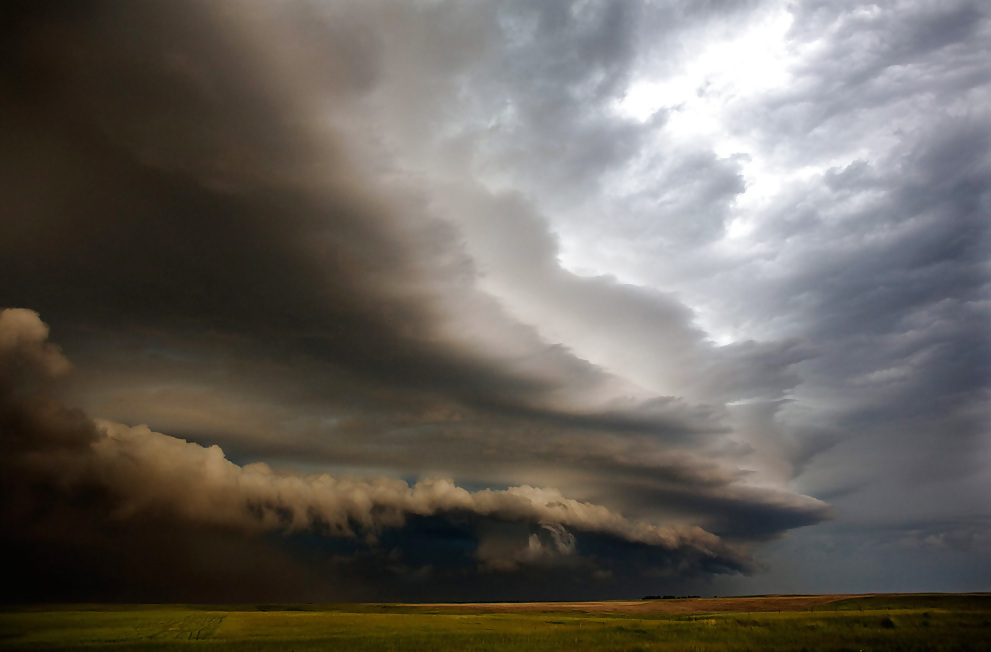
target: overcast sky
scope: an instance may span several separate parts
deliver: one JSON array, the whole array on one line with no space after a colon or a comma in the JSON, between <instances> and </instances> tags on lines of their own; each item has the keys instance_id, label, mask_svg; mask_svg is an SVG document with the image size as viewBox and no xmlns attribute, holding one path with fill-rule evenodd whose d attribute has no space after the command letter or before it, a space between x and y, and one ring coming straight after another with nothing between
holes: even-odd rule
<instances>
[{"instance_id":1,"label":"overcast sky","mask_svg":"<svg viewBox=\"0 0 991 652\"><path fill-rule=\"evenodd\" d=\"M636 598L646 594L991 590L991 446L990 435L991 10L981 0L940 2L440 1L46 2L4 1L0 14L0 308L0 544L32 580L3 587L2 600L436 600Z\"/></svg>"}]
</instances>

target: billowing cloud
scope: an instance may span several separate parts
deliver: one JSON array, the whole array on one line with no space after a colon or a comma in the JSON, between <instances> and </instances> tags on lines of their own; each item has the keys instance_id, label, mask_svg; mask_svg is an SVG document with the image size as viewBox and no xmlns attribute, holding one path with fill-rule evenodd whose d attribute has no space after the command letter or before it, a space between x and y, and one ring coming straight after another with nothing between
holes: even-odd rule
<instances>
[{"instance_id":1,"label":"billowing cloud","mask_svg":"<svg viewBox=\"0 0 991 652\"><path fill-rule=\"evenodd\" d=\"M31 310L9 309L0 312L0 359L13 374L5 380L2 398L5 543L23 545L52 535L47 528L59 525L65 511L82 510L98 523L124 528L151 518L174 522L176 528L201 527L242 531L247 534L279 531L287 535L310 533L330 538L362 539L373 548L384 530L407 528L410 517L434 517L480 523L488 522L524 524L550 537L547 544L534 532L518 550L503 540L509 559L498 556L490 539L482 539L474 556L488 569L517 570L520 565L576 553L576 535L592 534L626 544L656 549L660 558L678 559L684 572L687 563L702 571L746 571L752 563L745 551L696 526L661 526L629 519L603 506L568 498L556 489L527 486L470 492L445 479L425 479L412 486L397 478L356 479L320 474L276 473L264 462L240 466L229 461L218 446L205 447L150 430L145 426L131 427L103 420L94 421L48 397L51 379L67 370L68 362L47 339L48 329ZM75 533L64 531L60 543L70 543ZM81 506L77 501L80 495L90 496Z\"/></svg>"}]
</instances>

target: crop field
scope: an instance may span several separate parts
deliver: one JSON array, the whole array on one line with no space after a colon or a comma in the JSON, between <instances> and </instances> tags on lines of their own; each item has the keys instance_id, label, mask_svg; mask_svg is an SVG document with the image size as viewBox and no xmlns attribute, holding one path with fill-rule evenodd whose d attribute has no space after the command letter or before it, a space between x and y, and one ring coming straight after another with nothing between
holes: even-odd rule
<instances>
[{"instance_id":1,"label":"crop field","mask_svg":"<svg viewBox=\"0 0 991 652\"><path fill-rule=\"evenodd\" d=\"M79 605L6 607L0 610L0 650L276 651L343 650L370 651L412 650L535 651L568 650L626 651L769 650L991 650L991 594L945 595L922 594L862 596L779 596L588 603L289 605L218 606L164 605Z\"/></svg>"}]
</instances>

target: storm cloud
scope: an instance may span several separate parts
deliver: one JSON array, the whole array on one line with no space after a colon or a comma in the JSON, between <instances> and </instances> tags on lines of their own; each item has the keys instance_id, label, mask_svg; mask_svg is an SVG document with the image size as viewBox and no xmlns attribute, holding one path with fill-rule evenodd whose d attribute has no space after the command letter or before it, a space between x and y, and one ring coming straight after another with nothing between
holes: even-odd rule
<instances>
[{"instance_id":1,"label":"storm cloud","mask_svg":"<svg viewBox=\"0 0 991 652\"><path fill-rule=\"evenodd\" d=\"M685 3L238 2L80 2L8 2L0 12L0 123L0 276L4 465L4 545L45 574L32 595L12 588L6 599L356 599L592 598L759 587L772 591L799 557L855 590L875 590L825 542L877 541L882 551L917 532L930 550L972 541L958 565L975 567L987 547L989 320L987 258L991 179L987 11L978 3L752 3L731 7ZM987 588L941 583L939 555L918 573L919 591Z\"/></svg>"},{"instance_id":2,"label":"storm cloud","mask_svg":"<svg viewBox=\"0 0 991 652\"><path fill-rule=\"evenodd\" d=\"M42 544L55 533L56 542L68 546L79 537L84 545L89 529L119 528L118 537L130 538L146 519L172 523L175 528L239 531L248 537L272 531L290 535L305 533L333 539L363 539L366 547L375 548L384 530L410 528L410 518L434 518L476 527L480 543L465 561L478 560L482 570L518 571L521 564L544 564L576 554L576 535L591 534L620 545L637 545L657 550L657 557L686 571L693 567L700 572L744 572L753 564L745 551L696 526L662 526L630 520L602 506L566 498L557 489L526 486L470 492L443 478L427 478L411 486L398 478L336 478L327 474L278 474L263 462L240 466L229 461L218 446L205 447L149 430L146 426L132 427L103 420L93 421L80 411L67 408L49 396L50 384L71 367L56 347L47 341L48 329L31 310L9 309L0 312L0 359L3 363L3 498L4 544L14 547ZM533 533L521 541L485 535L485 522L521 524ZM86 531L57 531L80 518L89 522ZM144 550L144 563L154 565L161 554L155 548ZM24 576L31 593L39 591L32 576ZM17 597L26 587L10 586L8 597ZM550 544L542 544L538 532L548 533ZM193 573L195 569L178 567L172 571ZM62 595L62 587L42 587ZM208 595L225 595L220 589Z\"/></svg>"}]
</instances>

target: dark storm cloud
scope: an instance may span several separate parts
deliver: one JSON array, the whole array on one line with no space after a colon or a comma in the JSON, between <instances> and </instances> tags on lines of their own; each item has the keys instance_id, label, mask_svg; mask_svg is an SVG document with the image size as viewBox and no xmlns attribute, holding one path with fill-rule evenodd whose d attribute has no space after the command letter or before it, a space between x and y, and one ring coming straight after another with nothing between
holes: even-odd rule
<instances>
[{"instance_id":1,"label":"dark storm cloud","mask_svg":"<svg viewBox=\"0 0 991 652\"><path fill-rule=\"evenodd\" d=\"M5 371L0 399L3 438L2 473L4 547L24 558L26 550L37 544L51 553L78 546L87 552L105 539L111 549L141 544L151 530L171 522L180 541L143 550L146 565L169 564L173 584L198 566L174 557L184 535L209 548L211 531L217 531L215 546L224 551L231 532L240 532L253 543L238 556L245 562L252 546L264 548L263 532L310 533L333 539L355 539L361 535L372 549L386 530L403 528L418 517L445 519L471 531L475 541L462 555L481 563L481 570L518 571L522 566L554 564L558 558L576 555L576 540L589 533L616 546L631 545L658 549L657 559L699 572L747 571L750 562L744 552L696 526L660 526L630 520L602 506L568 499L556 490L523 486L471 493L443 479L424 480L411 487L405 481L383 478L368 480L336 478L326 474L298 475L277 474L264 464L239 466L229 462L217 446L207 448L139 427L133 428L106 421L94 422L81 412L67 409L48 395L52 382L68 369L68 362L47 339L48 328L29 310L0 311L0 361ZM115 583L107 568L85 564L47 588L59 596L102 596L100 582ZM263 591L280 559L276 556L255 581L238 583L254 591ZM200 589L194 581L184 594L200 598L236 594L235 590ZM6 599L32 598L42 589L8 585ZM144 579L152 595L169 594L170 588L152 574ZM88 593L74 584L87 576L98 585ZM118 572L129 572L132 551ZM310 588L315 592L337 590L331 586ZM243 574L238 565L230 571Z\"/></svg>"},{"instance_id":2,"label":"dark storm cloud","mask_svg":"<svg viewBox=\"0 0 991 652\"><path fill-rule=\"evenodd\" d=\"M500 369L488 358L444 339L438 324L443 315L430 286L471 276L471 268L450 233L409 206L388 206L357 186L332 137L320 128L305 65L275 45L272 66L298 64L305 69L269 70L240 65L260 55L237 39L252 36L209 26L220 20L209 8L128 7L111 3L80 15L28 26L13 36L13 103L6 109L16 143L4 152L14 173L6 178L6 194L17 208L3 243L4 303L32 304L57 318L117 321L188 332L213 330L260 339L277 338L289 346L383 383L459 395L466 401L516 405L539 411L525 396L538 397L561 381ZM580 364L563 353L547 355L574 370ZM471 307L498 315L497 307L478 298ZM586 364L579 375L598 373ZM206 36L220 30L219 43Z\"/></svg>"},{"instance_id":3,"label":"dark storm cloud","mask_svg":"<svg viewBox=\"0 0 991 652\"><path fill-rule=\"evenodd\" d=\"M547 585L590 597L705 575L749 570L754 545L836 516L835 532L874 523L981 533L989 378L986 215L989 211L988 14L980 3L862 5L858 3L365 3L5 3L1 22L0 305L38 309L78 367L57 401L42 391L67 365L25 313L4 313L34 338L5 344L19 362L0 371L6 392L7 466L34 449L38 487L49 487L52 469L76 469L47 504L66 512L65 526L40 518L47 499L9 480L13 523L35 523L13 546L30 557L85 555L88 572L120 595L183 596L132 552L175 522L185 540L165 564L192 569L225 558L262 569L244 595L389 598L389 585L417 598L469 599L464 578L483 578L490 598L549 597ZM661 88L652 117L630 117L624 104L643 83ZM773 64L751 56L750 29L782 41ZM683 98L679 84L725 42L726 71L706 67ZM192 594L207 596L226 571L208 572ZM101 549L121 558L120 571L101 560ZM49 578L82 577L63 564ZM735 67L737 57L776 74ZM836 511L794 489L836 501Z\"/></svg>"},{"instance_id":4,"label":"dark storm cloud","mask_svg":"<svg viewBox=\"0 0 991 652\"><path fill-rule=\"evenodd\" d=\"M185 551L161 550L165 565L190 570L224 555L239 535L251 542L231 567L271 554L257 578L231 588L259 594L337 596L332 582L298 582L308 563L292 557L292 539L307 532L360 542L341 549L342 560L389 554L373 539L436 520L466 523L473 542L458 573L510 573L524 587L532 569L612 578L614 589L637 575L621 566L625 549L668 574L748 571L747 550L736 544L826 517L822 503L785 492L753 493L733 467L741 453L729 443L724 410L704 393L687 399L644 390L574 353L551 332L515 319L511 305L481 291L486 264L508 270L513 247L525 248L515 259L544 293L559 293L558 310L577 321L613 305L612 330L663 331L666 352L705 347L687 309L674 298L605 280L578 280L556 267L553 238L523 204L469 185L443 202L417 184L394 184L351 139L366 126L356 115L395 79L387 36L368 29L368 15L398 30L417 31L380 7L367 15L300 3L240 6L98 3L74 5L7 4L3 50L5 147L2 199L10 209L0 244L1 303L36 308L67 333L64 343L86 363L73 393L108 417L142 423L194 441L87 417L40 393L12 403L4 436L39 448L26 470L8 475L4 491L25 505L5 515L12 529L7 544L23 554L35 544L55 555L80 547L89 561L75 575L62 566L51 572L52 595L180 596L183 591L143 566L134 550L148 547L145 535L178 523ZM581 54L600 81L589 97L613 96L622 83L614 78L632 55L624 38L635 19L619 4L569 17L583 32ZM564 178L593 178L635 149L636 129L606 118L598 142L565 156ZM640 450L652 470L680 487L637 501L638 480L623 478L623 461ZM260 460L392 475L391 479L347 480L322 472L272 472ZM461 240L503 219L530 230L509 243L506 232L492 234L490 256ZM725 542L694 524L745 506ZM40 322L10 310L37 351L47 350ZM456 11L445 34L470 50L461 29L486 23ZM586 500L593 491L643 516L638 522ZM431 562L395 565L410 577L426 574L446 548L439 543ZM581 76L570 59L547 65L579 86ZM440 473L481 488L470 493L447 480L402 481ZM209 597L220 570L190 588L189 595ZM107 591L72 588L87 573L106 582ZM118 572L97 561L101 546L122 559ZM444 219L451 201L477 222ZM430 115L428 93L400 85ZM25 459L12 448L4 457L8 468L20 468ZM768 511L747 535L754 502ZM705 491L719 507L684 498ZM562 19L548 6L541 30ZM586 537L596 536L599 553L584 554ZM92 520L77 538L70 524ZM218 442L245 464L228 461ZM68 444L45 439L61 431Z\"/></svg>"}]
</instances>

